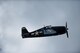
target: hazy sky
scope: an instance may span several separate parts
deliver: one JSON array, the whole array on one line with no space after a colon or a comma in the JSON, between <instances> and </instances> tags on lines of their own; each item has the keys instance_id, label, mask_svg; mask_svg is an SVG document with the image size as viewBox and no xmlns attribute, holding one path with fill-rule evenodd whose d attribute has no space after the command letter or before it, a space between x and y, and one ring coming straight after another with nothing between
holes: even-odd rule
<instances>
[{"instance_id":1,"label":"hazy sky","mask_svg":"<svg viewBox=\"0 0 80 53\"><path fill-rule=\"evenodd\" d=\"M74 1L70 0L72 1L67 0L69 1L62 1L64 0L58 1L59 0L55 1L57 0L52 1L52 0L50 1L46 0L48 1L43 0L45 1L35 1L37 0L33 1L32 0L30 1L24 1L26 0L22 1L21 0L19 1L14 0L16 1L10 0L3 0L5 1L0 1L0 53L80 53L80 1L76 0ZM66 34L60 35L61 36L56 36L40 38L30 38L22 39L21 34L21 27L25 26L28 30L29 31L33 31L42 27L45 25L60 26L65 26L66 21L68 22L69 34L70 39L66 37Z\"/></svg>"}]
</instances>

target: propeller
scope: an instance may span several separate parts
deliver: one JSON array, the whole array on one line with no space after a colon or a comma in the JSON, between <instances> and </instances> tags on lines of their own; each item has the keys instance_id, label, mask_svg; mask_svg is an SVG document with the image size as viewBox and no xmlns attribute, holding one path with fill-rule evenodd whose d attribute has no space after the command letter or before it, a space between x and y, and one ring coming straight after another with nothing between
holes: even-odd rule
<instances>
[{"instance_id":1,"label":"propeller","mask_svg":"<svg viewBox=\"0 0 80 53\"><path fill-rule=\"evenodd\" d=\"M66 34L68 39L69 37L68 33L67 29L68 31L67 25L67 21L66 23L66 27L65 25L66 29Z\"/></svg>"}]
</instances>

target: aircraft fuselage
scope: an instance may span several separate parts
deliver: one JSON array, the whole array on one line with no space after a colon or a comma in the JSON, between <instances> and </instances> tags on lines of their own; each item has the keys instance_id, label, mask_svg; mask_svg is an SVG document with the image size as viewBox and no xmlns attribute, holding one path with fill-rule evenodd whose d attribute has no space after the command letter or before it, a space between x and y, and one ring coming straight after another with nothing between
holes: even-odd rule
<instances>
[{"instance_id":1,"label":"aircraft fuselage","mask_svg":"<svg viewBox=\"0 0 80 53\"><path fill-rule=\"evenodd\" d=\"M38 30L36 30L32 32L22 34L23 39L24 38L28 38L39 37L54 36L55 36L63 34L67 32L67 30L65 26L59 26L51 27L48 26L44 27ZM23 30L23 29L22 28L22 30Z\"/></svg>"}]
</instances>

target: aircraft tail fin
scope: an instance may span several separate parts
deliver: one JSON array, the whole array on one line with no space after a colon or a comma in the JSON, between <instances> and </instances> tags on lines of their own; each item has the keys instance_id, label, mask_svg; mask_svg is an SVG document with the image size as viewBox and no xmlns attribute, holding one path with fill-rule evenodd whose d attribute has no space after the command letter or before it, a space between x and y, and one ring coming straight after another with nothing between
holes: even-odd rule
<instances>
[{"instance_id":1,"label":"aircraft tail fin","mask_svg":"<svg viewBox=\"0 0 80 53\"><path fill-rule=\"evenodd\" d=\"M29 33L27 29L24 27L22 27L22 38L25 38L27 36L24 34L28 34Z\"/></svg>"}]
</instances>

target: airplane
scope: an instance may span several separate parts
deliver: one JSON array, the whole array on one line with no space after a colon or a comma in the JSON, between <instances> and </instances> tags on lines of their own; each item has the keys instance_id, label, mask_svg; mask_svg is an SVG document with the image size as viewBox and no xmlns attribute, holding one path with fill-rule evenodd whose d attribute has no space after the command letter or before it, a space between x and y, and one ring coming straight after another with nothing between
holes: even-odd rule
<instances>
[{"instance_id":1,"label":"airplane","mask_svg":"<svg viewBox=\"0 0 80 53\"><path fill-rule=\"evenodd\" d=\"M42 37L53 36L57 36L63 34L67 33L66 34L68 39L69 38L68 33L67 29L68 30L67 26L67 22L66 21L66 26L54 26L48 25L50 26L45 26L37 30L31 32L27 32L29 31L24 27L23 26L21 30L22 34L21 33L22 37L23 38L29 38Z\"/></svg>"}]
</instances>

